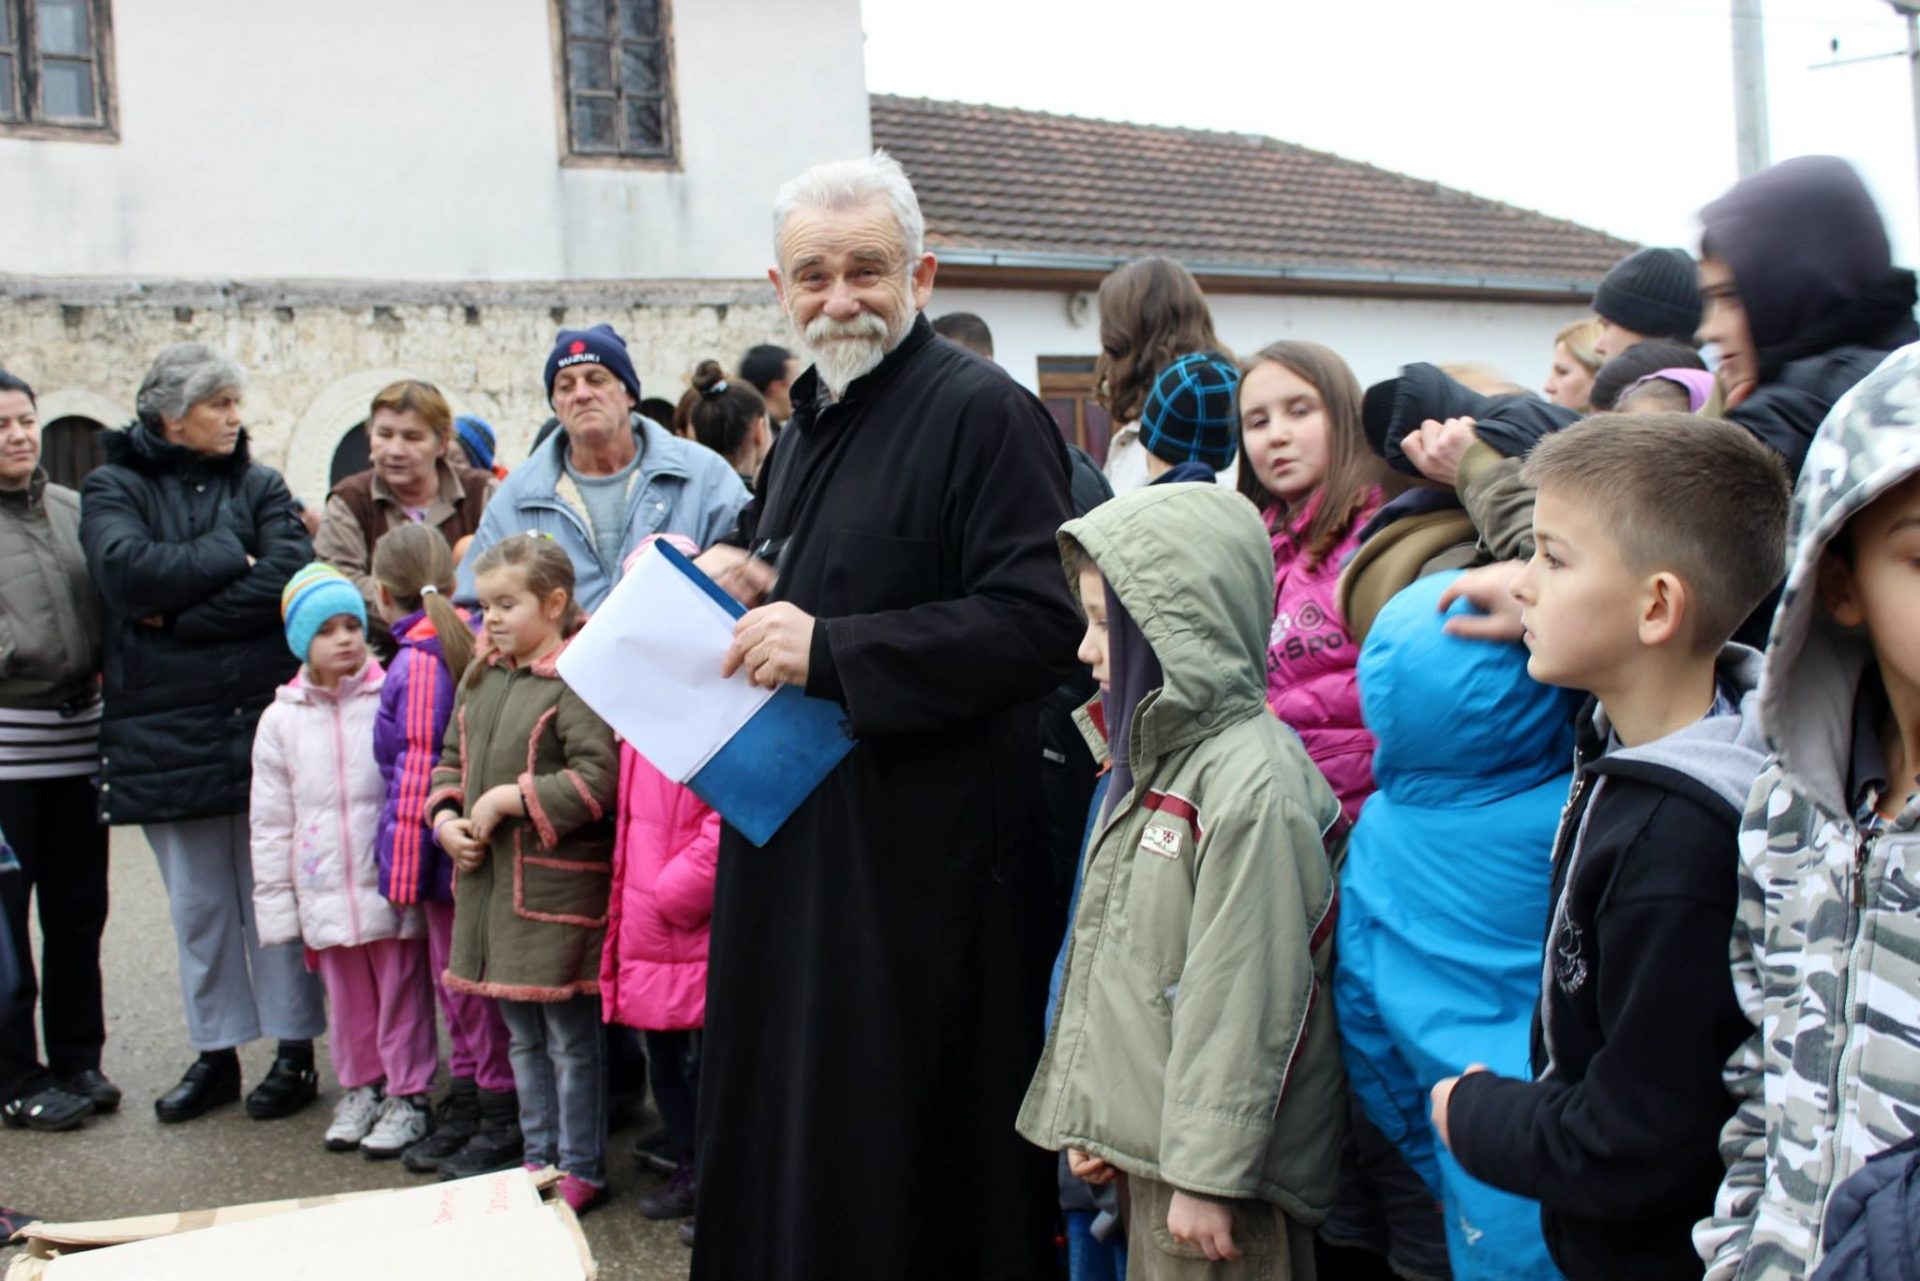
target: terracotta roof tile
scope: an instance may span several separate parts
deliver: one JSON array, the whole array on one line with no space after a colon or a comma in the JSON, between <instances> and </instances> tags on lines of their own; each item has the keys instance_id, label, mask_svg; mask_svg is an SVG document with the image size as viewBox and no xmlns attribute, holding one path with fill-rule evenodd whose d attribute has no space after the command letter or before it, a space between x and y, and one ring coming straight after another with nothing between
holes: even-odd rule
<instances>
[{"instance_id":1,"label":"terracotta roof tile","mask_svg":"<svg viewBox=\"0 0 1920 1281\"><path fill-rule=\"evenodd\" d=\"M1266 137L1122 123L987 106L872 95L873 140L896 157L912 177L926 217L930 246L1121 261L1149 253L1171 255L1197 268L1229 268L1547 282L1586 290L1637 245L1607 233L1362 163Z\"/></svg>"}]
</instances>

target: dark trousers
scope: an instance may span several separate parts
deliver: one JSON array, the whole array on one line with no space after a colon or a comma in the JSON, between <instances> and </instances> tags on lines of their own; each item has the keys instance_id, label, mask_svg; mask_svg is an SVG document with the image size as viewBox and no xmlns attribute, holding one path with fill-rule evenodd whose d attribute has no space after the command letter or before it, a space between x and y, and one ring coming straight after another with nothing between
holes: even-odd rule
<instances>
[{"instance_id":1,"label":"dark trousers","mask_svg":"<svg viewBox=\"0 0 1920 1281\"><path fill-rule=\"evenodd\" d=\"M0 828L21 862L22 875L0 876L0 905L4 908L20 973L20 988L0 1013L0 1098L12 1097L44 1083L48 1071L61 1078L99 1065L105 1037L99 946L108 913L108 830L96 821L96 794L91 778L77 777L29 781L0 781ZM30 903L36 902L43 943L42 970L36 977L29 938ZM38 994L47 1061L42 1065L33 1014Z\"/></svg>"},{"instance_id":2,"label":"dark trousers","mask_svg":"<svg viewBox=\"0 0 1920 1281\"><path fill-rule=\"evenodd\" d=\"M674 1150L674 1155L683 1167L690 1168L694 1162L699 1063L699 1031L646 1031L645 1037L649 1075L656 1103Z\"/></svg>"}]
</instances>

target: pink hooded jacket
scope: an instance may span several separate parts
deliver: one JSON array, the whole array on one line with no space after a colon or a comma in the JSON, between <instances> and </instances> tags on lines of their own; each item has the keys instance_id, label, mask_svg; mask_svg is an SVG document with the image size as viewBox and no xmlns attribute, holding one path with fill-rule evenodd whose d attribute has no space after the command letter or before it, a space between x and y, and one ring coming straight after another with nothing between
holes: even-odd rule
<instances>
[{"instance_id":1,"label":"pink hooded jacket","mask_svg":"<svg viewBox=\"0 0 1920 1281\"><path fill-rule=\"evenodd\" d=\"M1371 763L1376 741L1364 725L1356 676L1358 649L1339 611L1337 589L1341 572L1359 544L1359 534L1383 502L1377 487L1367 498L1336 545L1318 565L1309 569L1301 539L1321 499L1318 493L1292 524L1274 530L1273 545L1276 565L1274 621L1269 639L1267 701L1271 711L1299 734L1309 754L1333 788L1349 821L1356 818L1363 803L1375 788Z\"/></svg>"}]
</instances>

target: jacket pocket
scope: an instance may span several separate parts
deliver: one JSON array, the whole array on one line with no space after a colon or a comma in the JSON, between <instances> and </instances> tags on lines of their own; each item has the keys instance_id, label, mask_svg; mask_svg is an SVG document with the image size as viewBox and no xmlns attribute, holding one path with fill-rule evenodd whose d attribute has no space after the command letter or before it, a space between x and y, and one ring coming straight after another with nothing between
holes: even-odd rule
<instances>
[{"instance_id":1,"label":"jacket pocket","mask_svg":"<svg viewBox=\"0 0 1920 1281\"><path fill-rule=\"evenodd\" d=\"M577 860L529 854L524 851L524 825L514 833L514 914L522 919L597 929L607 924L611 871L611 862L596 860Z\"/></svg>"},{"instance_id":2,"label":"jacket pocket","mask_svg":"<svg viewBox=\"0 0 1920 1281\"><path fill-rule=\"evenodd\" d=\"M821 594L821 613L828 617L906 608L941 598L939 545L935 540L906 538L842 529L834 531Z\"/></svg>"},{"instance_id":3,"label":"jacket pocket","mask_svg":"<svg viewBox=\"0 0 1920 1281\"><path fill-rule=\"evenodd\" d=\"M1126 950L1139 962L1147 965L1162 982L1173 983L1183 970L1193 906L1192 861L1195 855L1193 839L1185 825L1176 820L1149 820L1119 853L1118 871L1124 878L1115 898L1124 905L1118 921L1118 935Z\"/></svg>"}]
</instances>

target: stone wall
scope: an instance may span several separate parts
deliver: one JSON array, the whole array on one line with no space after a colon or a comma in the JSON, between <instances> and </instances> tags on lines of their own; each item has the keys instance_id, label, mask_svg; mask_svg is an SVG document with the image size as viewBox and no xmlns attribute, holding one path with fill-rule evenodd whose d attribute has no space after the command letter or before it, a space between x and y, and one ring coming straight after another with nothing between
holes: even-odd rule
<instances>
[{"instance_id":1,"label":"stone wall","mask_svg":"<svg viewBox=\"0 0 1920 1281\"><path fill-rule=\"evenodd\" d=\"M117 427L131 418L135 391L155 352L169 343L196 339L225 349L251 374L244 407L256 458L284 471L294 491L313 502L324 496L333 453L342 437L364 418L373 393L397 377L418 377L440 386L457 413L474 412L494 426L507 466L522 458L548 412L541 373L556 329L608 321L627 339L646 394L677 400L695 363L710 356L732 367L748 346L784 341L785 327L769 284L748 282L682 282L455 285L306 282L156 282L0 277L0 365L35 385L43 422L73 413Z\"/></svg>"}]
</instances>

